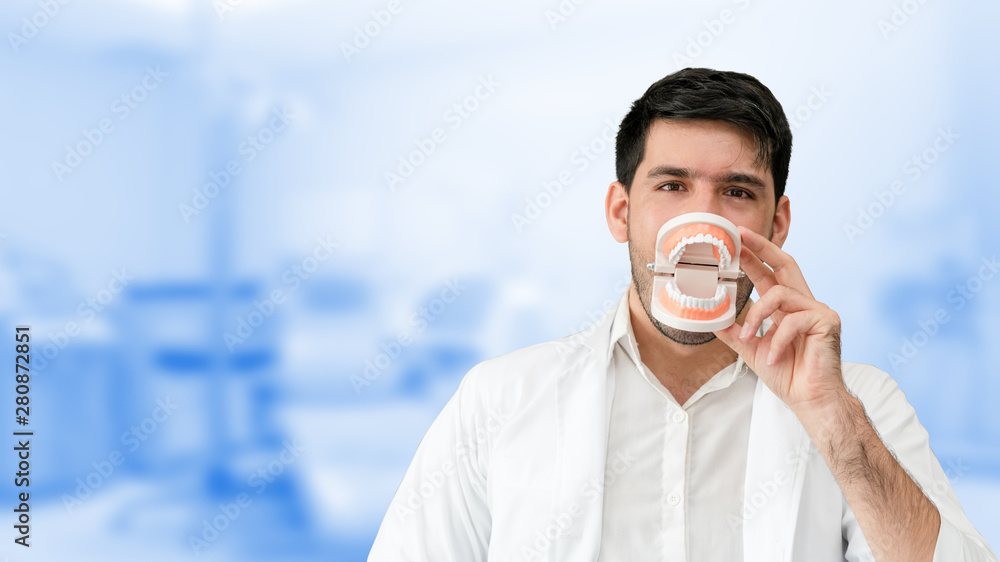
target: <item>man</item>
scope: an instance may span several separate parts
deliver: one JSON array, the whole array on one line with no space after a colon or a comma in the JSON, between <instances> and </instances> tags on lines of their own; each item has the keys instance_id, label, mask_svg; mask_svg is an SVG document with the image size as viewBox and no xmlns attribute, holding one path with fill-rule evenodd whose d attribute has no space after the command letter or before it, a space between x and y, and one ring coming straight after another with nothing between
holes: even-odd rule
<instances>
[{"instance_id":1,"label":"man","mask_svg":"<svg viewBox=\"0 0 1000 562\"><path fill-rule=\"evenodd\" d=\"M790 228L790 202L784 191L793 139L781 105L761 82L745 74L688 68L655 82L622 120L616 143L616 173L605 200L607 220L614 239L629 245L633 281L619 303L587 331L523 349L475 365L427 432L378 532L369 560L548 560L571 561L652 560L804 560L997 561L996 556L967 519L906 397L885 373L868 365L840 362L839 315L815 299L794 260L781 250ZM695 211L719 214L739 227L743 245L735 324L714 333L683 332L659 323L651 313L652 262L657 231L669 218ZM761 299L749 301L754 286Z\"/></svg>"}]
</instances>

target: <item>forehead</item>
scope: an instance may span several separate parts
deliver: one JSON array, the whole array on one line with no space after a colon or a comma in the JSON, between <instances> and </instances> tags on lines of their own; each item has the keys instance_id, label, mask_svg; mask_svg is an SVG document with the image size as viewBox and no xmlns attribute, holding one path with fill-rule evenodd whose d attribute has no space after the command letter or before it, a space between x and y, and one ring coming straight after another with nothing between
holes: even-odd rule
<instances>
[{"instance_id":1,"label":"forehead","mask_svg":"<svg viewBox=\"0 0 1000 562\"><path fill-rule=\"evenodd\" d=\"M651 125L646 141L643 159L637 171L637 178L642 178L653 166L668 165L705 171L726 169L741 172L757 172L769 183L773 182L767 165L755 166L757 144L751 135L733 124L724 121L706 120L679 120L655 119Z\"/></svg>"}]
</instances>

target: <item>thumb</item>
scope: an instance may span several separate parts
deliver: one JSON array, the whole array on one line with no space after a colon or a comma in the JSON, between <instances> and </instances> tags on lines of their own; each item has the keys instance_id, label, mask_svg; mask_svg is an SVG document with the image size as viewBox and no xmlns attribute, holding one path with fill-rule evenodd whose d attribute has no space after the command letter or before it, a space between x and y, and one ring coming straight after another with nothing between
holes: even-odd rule
<instances>
[{"instance_id":1,"label":"thumb","mask_svg":"<svg viewBox=\"0 0 1000 562\"><path fill-rule=\"evenodd\" d=\"M742 330L742 325L735 322L727 328L713 332L718 338L725 343L732 349L742 356L748 349L749 343L740 339L740 334Z\"/></svg>"}]
</instances>

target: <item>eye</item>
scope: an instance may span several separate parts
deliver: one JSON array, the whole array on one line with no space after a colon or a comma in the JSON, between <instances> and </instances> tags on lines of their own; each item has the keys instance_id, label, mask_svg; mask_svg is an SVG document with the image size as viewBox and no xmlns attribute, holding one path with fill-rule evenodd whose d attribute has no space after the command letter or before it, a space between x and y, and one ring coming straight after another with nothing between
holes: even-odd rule
<instances>
[{"instance_id":1,"label":"eye","mask_svg":"<svg viewBox=\"0 0 1000 562\"><path fill-rule=\"evenodd\" d=\"M661 185L658 189L669 191L676 191L684 187L682 184L675 182L668 182Z\"/></svg>"},{"instance_id":2,"label":"eye","mask_svg":"<svg viewBox=\"0 0 1000 562\"><path fill-rule=\"evenodd\" d=\"M726 192L727 195L733 196L737 198L742 198L753 199L753 195L747 189L732 187L734 188L729 188Z\"/></svg>"}]
</instances>

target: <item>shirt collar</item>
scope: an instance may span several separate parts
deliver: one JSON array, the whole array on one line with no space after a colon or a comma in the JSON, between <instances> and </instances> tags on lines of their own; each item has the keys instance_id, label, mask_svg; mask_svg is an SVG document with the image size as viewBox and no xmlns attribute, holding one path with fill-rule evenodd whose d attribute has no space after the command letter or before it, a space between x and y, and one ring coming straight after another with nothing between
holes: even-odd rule
<instances>
[{"instance_id":1,"label":"shirt collar","mask_svg":"<svg viewBox=\"0 0 1000 562\"><path fill-rule=\"evenodd\" d=\"M618 302L617 309L611 327L611 334L608 351L609 361L613 354L614 348L620 341L623 348L640 369L642 365L637 345L631 323L629 304L629 296L630 288L627 288L624 294ZM731 364L722 370L732 369L731 377L727 382L732 382L744 376L750 369L741 356L738 355L735 365ZM767 317L758 330L757 335L762 336L771 325L771 320Z\"/></svg>"}]
</instances>

